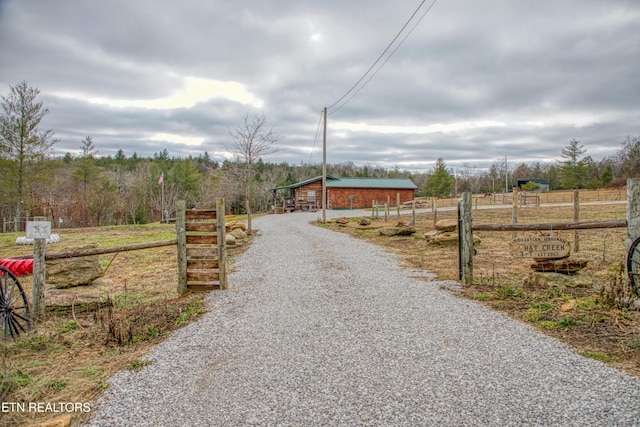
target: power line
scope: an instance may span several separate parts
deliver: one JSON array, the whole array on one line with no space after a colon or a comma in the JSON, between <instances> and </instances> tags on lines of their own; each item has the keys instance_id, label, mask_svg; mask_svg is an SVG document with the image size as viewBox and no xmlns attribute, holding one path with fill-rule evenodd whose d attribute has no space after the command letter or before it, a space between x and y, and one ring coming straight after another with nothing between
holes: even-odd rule
<instances>
[{"instance_id":1,"label":"power line","mask_svg":"<svg viewBox=\"0 0 640 427\"><path fill-rule=\"evenodd\" d=\"M311 161L313 154L315 150L316 145L320 131L323 117L323 112L321 112L315 137L313 146L310 154L309 163L311 163Z\"/></svg>"},{"instance_id":2,"label":"power line","mask_svg":"<svg viewBox=\"0 0 640 427\"><path fill-rule=\"evenodd\" d=\"M393 39L376 60L354 85L340 98L328 107L329 110L338 104L353 92L356 88L376 66L393 45L399 37L401 35L423 6L426 0L423 0ZM407 37L407 35L391 54L378 69L376 72L383 66ZM425 13L418 21L418 24L426 14L433 6L437 0L434 0ZM340 106L341 109L349 100L353 98L355 94ZM372 76L365 83L358 91L358 92L371 80ZM416 24L408 34L411 34L411 33L417 24Z\"/></svg>"},{"instance_id":3,"label":"power line","mask_svg":"<svg viewBox=\"0 0 640 427\"><path fill-rule=\"evenodd\" d=\"M426 15L432 8L435 4L437 0L434 0L431 4L399 43L394 49L386 58L384 61L375 71L365 82L360 88L342 103L342 104L332 111L330 115L334 114L341 109L363 89L368 84L395 53L402 45L420 23ZM415 12L407 23L415 16ZM416 12L422 7L423 1ZM331 105L335 106L340 100ZM362 76L364 77L368 73L371 69ZM345 94L341 99L342 99L347 95ZM406 23L403 28L403 30L406 26ZM359 82L363 79L361 78ZM352 88L350 91L354 89Z\"/></svg>"}]
</instances>

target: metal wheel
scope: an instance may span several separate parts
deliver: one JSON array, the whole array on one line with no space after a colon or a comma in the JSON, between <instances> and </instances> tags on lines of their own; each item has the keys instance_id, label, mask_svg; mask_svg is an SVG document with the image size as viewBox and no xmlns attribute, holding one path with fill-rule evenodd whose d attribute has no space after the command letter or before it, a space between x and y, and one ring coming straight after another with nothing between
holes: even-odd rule
<instances>
[{"instance_id":1,"label":"metal wheel","mask_svg":"<svg viewBox=\"0 0 640 427\"><path fill-rule=\"evenodd\" d=\"M4 267L0 266L0 331L3 331L5 342L10 337L14 339L23 333L30 329L30 312L27 299L23 289L20 283L14 274Z\"/></svg>"},{"instance_id":2,"label":"metal wheel","mask_svg":"<svg viewBox=\"0 0 640 427\"><path fill-rule=\"evenodd\" d=\"M627 256L627 272L630 284L636 295L640 296L640 236L634 240L629 249Z\"/></svg>"}]
</instances>

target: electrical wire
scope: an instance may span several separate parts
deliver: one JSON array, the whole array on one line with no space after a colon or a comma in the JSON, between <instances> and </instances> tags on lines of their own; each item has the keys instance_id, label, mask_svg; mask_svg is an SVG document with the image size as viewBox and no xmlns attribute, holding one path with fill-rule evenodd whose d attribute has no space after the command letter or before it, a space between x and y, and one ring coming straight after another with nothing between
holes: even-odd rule
<instances>
[{"instance_id":1,"label":"electrical wire","mask_svg":"<svg viewBox=\"0 0 640 427\"><path fill-rule=\"evenodd\" d=\"M311 164L311 160L313 156L316 146L318 139L318 135L319 135L323 117L323 112L321 112L320 118L319 120L315 138L314 141L314 143L311 151L309 160L309 164Z\"/></svg>"},{"instance_id":2,"label":"electrical wire","mask_svg":"<svg viewBox=\"0 0 640 427\"><path fill-rule=\"evenodd\" d=\"M341 97L327 108L330 110L342 101L349 96L349 94L355 90L358 86L376 66L390 49L418 13L423 6L426 0L422 0L420 4L396 35L376 60L354 85ZM418 24L426 14L433 6L437 0L434 0L425 13L418 21ZM358 91L358 92L371 80L371 76ZM341 109L355 94L340 106ZM381 65L376 72L377 73L382 66L387 62L389 58ZM409 33L410 35L415 27L415 24ZM406 36L399 45L401 45L408 36ZM397 49L397 46L396 48L389 57L393 55Z\"/></svg>"},{"instance_id":3,"label":"electrical wire","mask_svg":"<svg viewBox=\"0 0 640 427\"><path fill-rule=\"evenodd\" d=\"M386 58L380 66L375 70L358 90L356 91L340 105L332 111L329 115L331 116L337 112L341 109L363 89L377 74L402 45L420 23L427 14L430 11L437 1L438 0L434 0L431 4L404 37L393 50ZM415 16L415 12L407 23ZM340 100L331 105L335 106ZM418 11L422 5L424 2L419 6ZM406 26L406 23L403 28L403 30ZM344 99L344 95L341 99ZM359 82L363 79L361 78ZM366 74L370 71L371 69Z\"/></svg>"}]
</instances>

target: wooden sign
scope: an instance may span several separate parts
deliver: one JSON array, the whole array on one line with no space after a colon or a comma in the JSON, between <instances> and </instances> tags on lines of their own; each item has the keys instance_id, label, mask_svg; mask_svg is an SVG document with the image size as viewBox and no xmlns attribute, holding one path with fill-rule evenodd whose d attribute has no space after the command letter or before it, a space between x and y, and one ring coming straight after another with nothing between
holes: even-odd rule
<instances>
[{"instance_id":1,"label":"wooden sign","mask_svg":"<svg viewBox=\"0 0 640 427\"><path fill-rule=\"evenodd\" d=\"M565 239L555 236L536 236L534 237L524 237L513 239L511 243L511 251L514 256L521 257L529 257L541 259L558 259L567 257L570 253L570 245Z\"/></svg>"}]
</instances>

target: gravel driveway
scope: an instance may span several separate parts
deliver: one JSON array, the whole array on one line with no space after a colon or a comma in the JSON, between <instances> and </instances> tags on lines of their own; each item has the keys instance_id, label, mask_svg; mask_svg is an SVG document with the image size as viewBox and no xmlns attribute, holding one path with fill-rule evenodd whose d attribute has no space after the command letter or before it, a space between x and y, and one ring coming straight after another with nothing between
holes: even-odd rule
<instances>
[{"instance_id":1,"label":"gravel driveway","mask_svg":"<svg viewBox=\"0 0 640 427\"><path fill-rule=\"evenodd\" d=\"M640 425L640 381L598 362L580 356L561 343L471 301L454 297L444 288L452 283L432 281L423 273L400 269L396 259L376 246L308 224L320 214L296 213L285 215L270 215L253 221L260 234L237 261L236 271L229 276L230 290L211 292L206 298L211 311L200 320L176 332L147 356L154 362L138 372L124 371L114 375L91 420L95 426L432 426L503 426L507 425L616 426Z\"/></svg>"}]
</instances>

